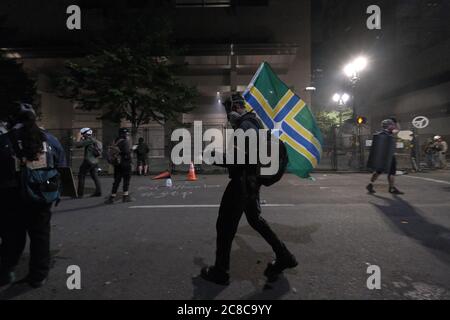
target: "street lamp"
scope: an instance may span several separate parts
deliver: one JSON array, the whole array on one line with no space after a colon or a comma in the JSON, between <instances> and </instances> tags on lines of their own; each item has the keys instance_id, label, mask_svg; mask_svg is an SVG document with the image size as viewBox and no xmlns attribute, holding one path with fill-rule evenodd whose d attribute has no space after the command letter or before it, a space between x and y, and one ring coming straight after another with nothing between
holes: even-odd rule
<instances>
[{"instance_id":1,"label":"street lamp","mask_svg":"<svg viewBox=\"0 0 450 320\"><path fill-rule=\"evenodd\" d=\"M367 58L363 57L358 57L344 67L344 72L350 80L354 86L360 79L360 73L364 70L365 70L368 64L368 62Z\"/></svg>"},{"instance_id":2,"label":"street lamp","mask_svg":"<svg viewBox=\"0 0 450 320\"><path fill-rule=\"evenodd\" d=\"M348 101L349 101L350 97L350 95L346 93L341 94L339 93L335 93L333 96L333 101L339 104L337 105L340 107L341 107L345 106Z\"/></svg>"},{"instance_id":3,"label":"street lamp","mask_svg":"<svg viewBox=\"0 0 450 320\"><path fill-rule=\"evenodd\" d=\"M338 104L338 110L340 114L340 125L342 128L342 114L343 110L346 105L346 104L350 99L350 95L346 93L335 93L333 96L332 100Z\"/></svg>"},{"instance_id":4,"label":"street lamp","mask_svg":"<svg viewBox=\"0 0 450 320\"><path fill-rule=\"evenodd\" d=\"M334 131L334 142L333 147L334 151L333 154L332 163L333 169L337 170L338 168L338 162L337 147L338 149L337 142L337 137L342 144L342 137L343 133L342 129L343 125L343 112L347 103L350 99L350 95L346 93L335 93L332 98L333 101L337 104L339 113L339 120L340 126L339 124L338 138L336 135L336 131Z\"/></svg>"},{"instance_id":5,"label":"street lamp","mask_svg":"<svg viewBox=\"0 0 450 320\"><path fill-rule=\"evenodd\" d=\"M346 93L335 93L332 98L334 102L338 104L338 108L340 119L340 127L342 127L343 123L343 119L342 114L348 101L350 100L350 95Z\"/></svg>"},{"instance_id":6,"label":"street lamp","mask_svg":"<svg viewBox=\"0 0 450 320\"><path fill-rule=\"evenodd\" d=\"M353 116L354 120L357 117L356 102L355 96L356 86L360 79L361 72L367 68L368 64L368 58L361 56L355 59L346 65L343 70L345 74L349 79L352 85L353 107ZM361 133L361 126L357 126L357 132L356 134L359 141L360 149L360 161L359 165L361 170L364 166L364 152L362 144ZM355 155L356 153L356 141L353 147Z\"/></svg>"}]
</instances>

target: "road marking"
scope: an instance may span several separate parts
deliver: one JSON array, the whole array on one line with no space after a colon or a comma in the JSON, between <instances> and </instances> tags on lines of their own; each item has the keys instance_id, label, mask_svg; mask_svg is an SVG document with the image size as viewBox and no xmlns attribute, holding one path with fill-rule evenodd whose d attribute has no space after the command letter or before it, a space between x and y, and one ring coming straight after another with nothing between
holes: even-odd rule
<instances>
[{"instance_id":1,"label":"road marking","mask_svg":"<svg viewBox=\"0 0 450 320\"><path fill-rule=\"evenodd\" d=\"M221 206L219 205L144 205L142 206L132 206L128 208L131 209L167 209L186 208L218 208ZM295 207L295 205L293 204L265 204L260 206L264 207Z\"/></svg>"},{"instance_id":2,"label":"road marking","mask_svg":"<svg viewBox=\"0 0 450 320\"><path fill-rule=\"evenodd\" d=\"M416 179L423 180L431 182L433 182L437 183L450 185L450 182L446 181L440 180L429 178L420 177L408 175L404 175L404 177L406 177Z\"/></svg>"}]
</instances>

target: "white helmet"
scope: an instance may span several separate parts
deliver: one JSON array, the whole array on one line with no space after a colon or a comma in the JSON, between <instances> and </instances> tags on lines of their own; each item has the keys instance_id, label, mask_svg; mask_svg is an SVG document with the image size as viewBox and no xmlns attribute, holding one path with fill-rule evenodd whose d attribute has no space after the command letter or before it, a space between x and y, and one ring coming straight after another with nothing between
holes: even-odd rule
<instances>
[{"instance_id":1,"label":"white helmet","mask_svg":"<svg viewBox=\"0 0 450 320\"><path fill-rule=\"evenodd\" d=\"M92 129L88 128L84 128L80 130L81 135L92 135L93 133Z\"/></svg>"},{"instance_id":2,"label":"white helmet","mask_svg":"<svg viewBox=\"0 0 450 320\"><path fill-rule=\"evenodd\" d=\"M436 141L440 140L442 137L440 136L435 136L434 139Z\"/></svg>"}]
</instances>

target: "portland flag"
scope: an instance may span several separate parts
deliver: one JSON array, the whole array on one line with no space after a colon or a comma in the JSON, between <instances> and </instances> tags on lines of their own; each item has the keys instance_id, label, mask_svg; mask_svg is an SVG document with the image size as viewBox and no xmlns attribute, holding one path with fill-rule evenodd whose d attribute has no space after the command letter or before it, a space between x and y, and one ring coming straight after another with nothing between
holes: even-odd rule
<instances>
[{"instance_id":1,"label":"portland flag","mask_svg":"<svg viewBox=\"0 0 450 320\"><path fill-rule=\"evenodd\" d=\"M298 96L284 83L279 78L274 72L268 63L263 62L243 95L246 102L246 107L248 111L254 111L262 121L266 127L284 143L288 152L289 160L288 171L289 171L303 178L307 178L313 169L317 167L321 159L323 139L312 112L302 99Z\"/></svg>"}]
</instances>

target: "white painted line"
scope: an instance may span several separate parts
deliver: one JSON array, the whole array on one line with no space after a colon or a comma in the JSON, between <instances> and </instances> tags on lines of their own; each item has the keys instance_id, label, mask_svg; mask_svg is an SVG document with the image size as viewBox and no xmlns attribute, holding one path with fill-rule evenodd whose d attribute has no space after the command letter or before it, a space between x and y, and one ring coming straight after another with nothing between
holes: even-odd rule
<instances>
[{"instance_id":1,"label":"white painted line","mask_svg":"<svg viewBox=\"0 0 450 320\"><path fill-rule=\"evenodd\" d=\"M273 207L280 208L284 207L287 208L296 208L300 209L311 210L320 208L325 209L336 209L345 210L349 208L358 208L362 209L376 205L386 205L386 202L379 202L375 203L321 203L293 204L272 204L262 205L260 206L268 208ZM128 209L187 209L191 208L195 209L210 208L219 208L221 205L144 205L140 206L133 206ZM419 208L450 208L450 202L445 202L443 203L409 203L409 205Z\"/></svg>"},{"instance_id":2,"label":"white painted line","mask_svg":"<svg viewBox=\"0 0 450 320\"><path fill-rule=\"evenodd\" d=\"M420 177L408 175L404 175L403 177L411 178L416 179L432 182L443 184L445 184L450 185L450 182L446 181L440 180L429 178Z\"/></svg>"},{"instance_id":3,"label":"white painted line","mask_svg":"<svg viewBox=\"0 0 450 320\"><path fill-rule=\"evenodd\" d=\"M195 208L218 208L221 206L219 205L145 205L143 206L132 206L128 208L131 209L164 209ZM260 206L264 207L295 207L295 205L291 204L267 204L263 205Z\"/></svg>"}]
</instances>

